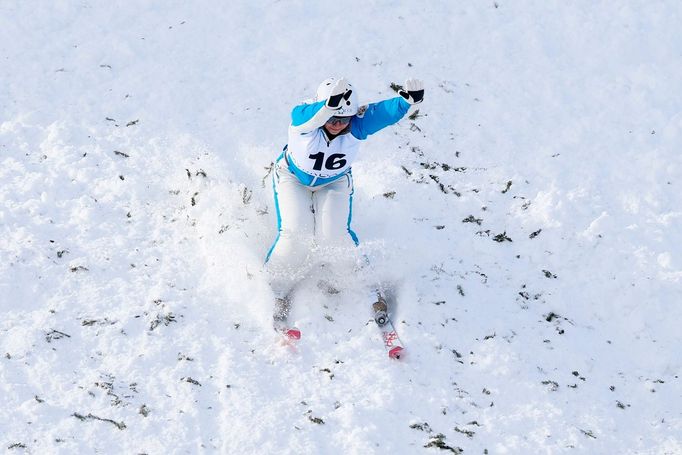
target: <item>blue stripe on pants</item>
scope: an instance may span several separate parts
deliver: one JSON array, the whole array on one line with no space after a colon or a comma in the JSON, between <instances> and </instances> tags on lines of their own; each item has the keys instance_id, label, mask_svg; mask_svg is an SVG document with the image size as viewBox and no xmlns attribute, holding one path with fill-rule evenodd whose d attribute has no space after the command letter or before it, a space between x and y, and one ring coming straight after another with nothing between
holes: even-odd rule
<instances>
[{"instance_id":1,"label":"blue stripe on pants","mask_svg":"<svg viewBox=\"0 0 682 455\"><path fill-rule=\"evenodd\" d=\"M281 232L281 226L282 222L281 217L279 204L278 195L276 187L276 179L278 178L277 169L279 161L284 157L284 151L278 158L275 162L273 168L273 182L272 180L274 199L275 203L275 207L277 219L277 235L273 243L266 256L265 262L266 264L269 260L280 238Z\"/></svg>"},{"instance_id":2,"label":"blue stripe on pants","mask_svg":"<svg viewBox=\"0 0 682 455\"><path fill-rule=\"evenodd\" d=\"M352 213L352 209L354 189L353 181L352 176L352 172L351 174L350 170L348 174L349 184L351 188L351 192L349 198L349 213L347 223L347 230L352 239L356 246L360 245L359 244L359 240L355 232L351 229Z\"/></svg>"}]
</instances>

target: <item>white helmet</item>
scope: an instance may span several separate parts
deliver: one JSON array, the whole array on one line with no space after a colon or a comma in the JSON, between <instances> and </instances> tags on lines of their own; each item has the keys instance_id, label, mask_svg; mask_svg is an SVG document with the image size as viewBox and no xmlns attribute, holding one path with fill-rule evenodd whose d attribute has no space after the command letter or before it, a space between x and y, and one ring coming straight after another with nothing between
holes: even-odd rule
<instances>
[{"instance_id":1,"label":"white helmet","mask_svg":"<svg viewBox=\"0 0 682 455\"><path fill-rule=\"evenodd\" d=\"M348 88L352 90L351 96L348 100L344 101L339 109L335 111L334 115L339 117L352 116L358 113L358 104L356 92L352 85L348 81ZM316 101L326 100L330 96L333 85L337 78L331 77L323 81L318 87L316 93Z\"/></svg>"}]
</instances>

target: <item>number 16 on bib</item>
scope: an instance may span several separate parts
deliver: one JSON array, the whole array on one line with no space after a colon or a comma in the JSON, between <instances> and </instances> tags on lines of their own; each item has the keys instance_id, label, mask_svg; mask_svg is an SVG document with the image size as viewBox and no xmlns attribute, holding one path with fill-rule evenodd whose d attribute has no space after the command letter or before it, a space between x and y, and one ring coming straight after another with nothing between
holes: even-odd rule
<instances>
[{"instance_id":1,"label":"number 16 on bib","mask_svg":"<svg viewBox=\"0 0 682 455\"><path fill-rule=\"evenodd\" d=\"M346 166L347 162L345 154L336 153L332 154L325 159L325 153L321 151L317 153L309 155L310 159L314 160L314 163L312 167L314 171L320 171L324 168L328 170L337 170L342 168Z\"/></svg>"}]
</instances>

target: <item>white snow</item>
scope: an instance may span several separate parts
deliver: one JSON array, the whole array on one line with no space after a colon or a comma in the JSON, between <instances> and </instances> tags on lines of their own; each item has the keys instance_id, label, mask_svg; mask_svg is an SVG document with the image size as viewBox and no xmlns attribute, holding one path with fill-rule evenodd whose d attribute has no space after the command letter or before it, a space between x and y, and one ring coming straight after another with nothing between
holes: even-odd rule
<instances>
[{"instance_id":1,"label":"white snow","mask_svg":"<svg viewBox=\"0 0 682 455\"><path fill-rule=\"evenodd\" d=\"M564 2L518 1L463 2L351 1L343 2L7 1L0 3L0 446L11 453L453 453L682 454L681 330L682 302L682 8L677 1ZM297 295L292 316L304 334L296 349L279 345L270 327L272 296L261 264L276 232L268 168L284 144L290 109L330 74L349 77L364 103L396 96L390 85L413 76L425 80L426 96L417 115L369 138L355 167L354 227L380 278L393 284L397 304L392 315L409 354L398 362L388 359L369 314L369 273L354 273L345 259L305 281ZM335 296L317 288L321 277L342 289Z\"/></svg>"}]
</instances>

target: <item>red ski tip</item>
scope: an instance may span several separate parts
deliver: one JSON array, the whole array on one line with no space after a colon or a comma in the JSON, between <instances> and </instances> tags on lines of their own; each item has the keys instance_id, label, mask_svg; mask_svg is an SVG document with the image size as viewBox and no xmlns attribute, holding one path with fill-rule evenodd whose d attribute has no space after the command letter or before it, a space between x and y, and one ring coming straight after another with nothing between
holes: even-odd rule
<instances>
[{"instance_id":1,"label":"red ski tip","mask_svg":"<svg viewBox=\"0 0 682 455\"><path fill-rule=\"evenodd\" d=\"M404 348L400 346L396 346L389 351L389 357L395 359L400 359L402 354L403 349Z\"/></svg>"},{"instance_id":2,"label":"red ski tip","mask_svg":"<svg viewBox=\"0 0 682 455\"><path fill-rule=\"evenodd\" d=\"M295 340L299 340L301 338L301 334L300 330L295 328L290 328L292 329L287 329L284 334L287 338Z\"/></svg>"}]
</instances>

